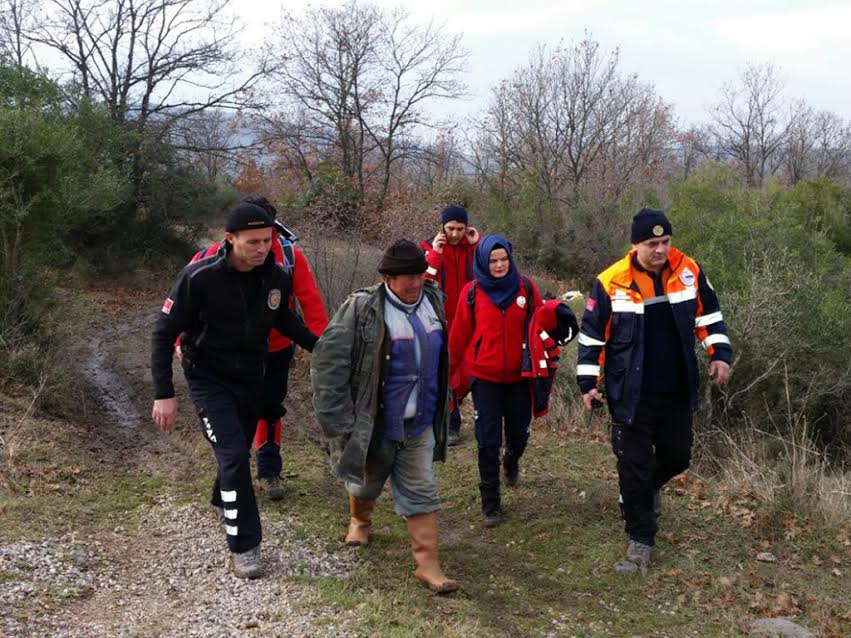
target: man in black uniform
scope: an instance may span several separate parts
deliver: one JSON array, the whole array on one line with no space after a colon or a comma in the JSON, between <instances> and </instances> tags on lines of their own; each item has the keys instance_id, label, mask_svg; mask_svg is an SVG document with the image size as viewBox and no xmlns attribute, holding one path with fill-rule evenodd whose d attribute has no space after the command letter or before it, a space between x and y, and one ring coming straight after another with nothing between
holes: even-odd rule
<instances>
[{"instance_id":1,"label":"man in black uniform","mask_svg":"<svg viewBox=\"0 0 851 638\"><path fill-rule=\"evenodd\" d=\"M292 280L270 253L274 222L263 209L253 204L241 203L228 216L225 241L217 253L189 265L182 270L164 304L152 336L152 372L156 395L151 418L162 431L173 430L177 409L172 380L172 362L175 340L180 334L184 370L191 397L199 415L203 432L213 447L218 466L211 502L222 514L234 574L242 578L258 578L262 572L260 554L261 526L251 478L249 450L254 437L270 329L274 327L310 352L317 338L289 308Z\"/></svg>"}]
</instances>

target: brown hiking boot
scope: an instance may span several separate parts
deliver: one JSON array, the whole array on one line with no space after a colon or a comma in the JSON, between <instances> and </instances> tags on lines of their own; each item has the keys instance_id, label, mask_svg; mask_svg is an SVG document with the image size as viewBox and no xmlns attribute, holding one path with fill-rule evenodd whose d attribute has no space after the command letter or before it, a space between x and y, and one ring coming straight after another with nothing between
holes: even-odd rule
<instances>
[{"instance_id":1,"label":"brown hiking boot","mask_svg":"<svg viewBox=\"0 0 851 638\"><path fill-rule=\"evenodd\" d=\"M345 544L352 546L364 546L368 544L371 527L371 516L374 506L374 501L362 501L349 494L350 522L347 534L345 538Z\"/></svg>"},{"instance_id":2,"label":"brown hiking boot","mask_svg":"<svg viewBox=\"0 0 851 638\"><path fill-rule=\"evenodd\" d=\"M275 501L284 499L284 489L279 478L277 477L271 477L269 478L260 478L259 482L261 489L269 499Z\"/></svg>"},{"instance_id":3,"label":"brown hiking boot","mask_svg":"<svg viewBox=\"0 0 851 638\"><path fill-rule=\"evenodd\" d=\"M263 569L260 551L260 545L257 546L244 552L239 553L231 552L231 567L233 572L236 577L246 579L254 579L258 578L262 575Z\"/></svg>"},{"instance_id":4,"label":"brown hiking boot","mask_svg":"<svg viewBox=\"0 0 851 638\"><path fill-rule=\"evenodd\" d=\"M438 521L436 512L407 517L406 522L411 538L412 553L417 564L415 572L415 577L426 585L432 591L438 594L450 593L457 590L459 586L457 582L448 578L443 573L438 558Z\"/></svg>"}]
</instances>

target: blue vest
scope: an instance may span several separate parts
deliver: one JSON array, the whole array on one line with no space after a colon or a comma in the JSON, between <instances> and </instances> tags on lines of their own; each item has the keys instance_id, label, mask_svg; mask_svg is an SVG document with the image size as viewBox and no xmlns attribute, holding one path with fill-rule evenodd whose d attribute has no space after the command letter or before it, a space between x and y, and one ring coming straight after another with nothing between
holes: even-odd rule
<instances>
[{"instance_id":1,"label":"blue vest","mask_svg":"<svg viewBox=\"0 0 851 638\"><path fill-rule=\"evenodd\" d=\"M441 349L445 338L440 320L430 303L423 295L417 303L410 305L403 303L387 288L384 318L391 342L389 371L384 387L384 437L397 442L418 436L433 424L439 395L438 380Z\"/></svg>"}]
</instances>

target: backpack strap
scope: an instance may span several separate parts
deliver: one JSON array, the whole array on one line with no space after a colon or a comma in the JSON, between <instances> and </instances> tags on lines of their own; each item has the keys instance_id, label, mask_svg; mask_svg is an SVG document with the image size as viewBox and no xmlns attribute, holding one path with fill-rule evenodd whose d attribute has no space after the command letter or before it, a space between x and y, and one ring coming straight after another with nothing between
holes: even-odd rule
<instances>
[{"instance_id":1,"label":"backpack strap","mask_svg":"<svg viewBox=\"0 0 851 638\"><path fill-rule=\"evenodd\" d=\"M292 242L278 235L279 242L281 246L284 259L284 263L283 266L286 273L292 276L295 265L295 259L294 246Z\"/></svg>"}]
</instances>

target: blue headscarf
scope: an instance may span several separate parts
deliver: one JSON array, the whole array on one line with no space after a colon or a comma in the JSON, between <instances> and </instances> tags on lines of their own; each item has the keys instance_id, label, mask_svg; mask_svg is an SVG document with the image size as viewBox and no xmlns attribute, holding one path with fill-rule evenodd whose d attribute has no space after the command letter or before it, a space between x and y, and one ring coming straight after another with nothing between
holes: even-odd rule
<instances>
[{"instance_id":1,"label":"blue headscarf","mask_svg":"<svg viewBox=\"0 0 851 638\"><path fill-rule=\"evenodd\" d=\"M486 294L493 304L503 310L512 304L520 286L520 276L513 259L511 244L507 239L499 235L490 235L481 239L476 248L473 267L474 277L478 286ZM492 250L504 248L508 254L510 265L508 273L502 278L494 278L489 272L489 260Z\"/></svg>"}]
</instances>

